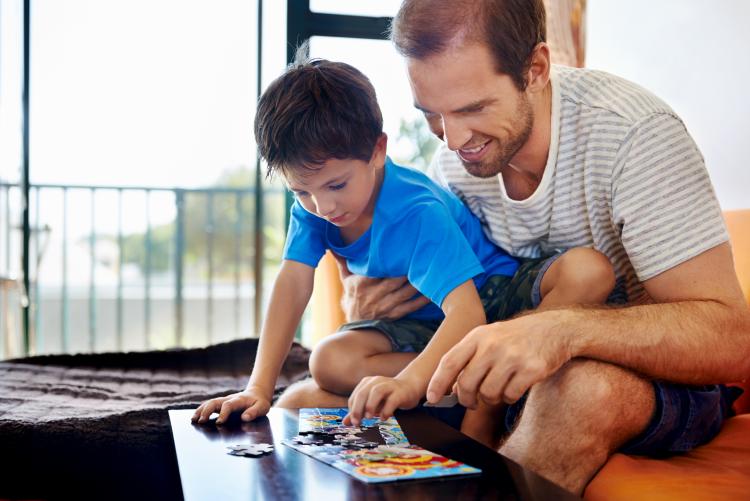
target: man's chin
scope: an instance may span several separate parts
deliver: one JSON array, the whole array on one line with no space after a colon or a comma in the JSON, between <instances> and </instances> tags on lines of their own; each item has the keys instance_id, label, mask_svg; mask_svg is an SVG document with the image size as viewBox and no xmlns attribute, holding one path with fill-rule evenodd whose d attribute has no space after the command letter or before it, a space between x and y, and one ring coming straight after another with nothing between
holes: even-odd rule
<instances>
[{"instance_id":1,"label":"man's chin","mask_svg":"<svg viewBox=\"0 0 750 501\"><path fill-rule=\"evenodd\" d=\"M498 175L502 170L502 164L493 162L491 165L486 162L467 162L459 157L465 169L471 176L481 178L489 178Z\"/></svg>"}]
</instances>

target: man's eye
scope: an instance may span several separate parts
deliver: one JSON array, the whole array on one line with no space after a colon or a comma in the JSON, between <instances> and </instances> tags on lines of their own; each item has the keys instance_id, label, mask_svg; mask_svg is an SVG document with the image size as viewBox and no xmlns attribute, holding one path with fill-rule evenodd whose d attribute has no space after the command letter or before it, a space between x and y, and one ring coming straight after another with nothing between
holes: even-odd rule
<instances>
[{"instance_id":1,"label":"man's eye","mask_svg":"<svg viewBox=\"0 0 750 501\"><path fill-rule=\"evenodd\" d=\"M339 184L329 186L329 189L333 191L338 191L342 189L346 186L346 184L348 183L344 182Z\"/></svg>"}]
</instances>

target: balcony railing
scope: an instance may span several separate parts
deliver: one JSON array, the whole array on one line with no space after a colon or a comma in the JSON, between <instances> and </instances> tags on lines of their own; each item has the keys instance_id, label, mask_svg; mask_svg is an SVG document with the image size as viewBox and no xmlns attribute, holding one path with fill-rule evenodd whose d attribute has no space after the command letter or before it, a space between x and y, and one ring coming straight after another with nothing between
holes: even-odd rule
<instances>
[{"instance_id":1,"label":"balcony railing","mask_svg":"<svg viewBox=\"0 0 750 501\"><path fill-rule=\"evenodd\" d=\"M212 188L198 189L115 186L36 184L30 187L31 227L30 303L31 307L30 352L37 353L142 349L193 346L253 335L257 330L261 316L263 290L255 290L259 275L272 276L277 260L264 260L263 256L278 257L283 236L283 189L263 188L263 204L268 210L256 208L254 188ZM13 208L21 194L18 185L0 182L0 208L1 214L0 277L4 278L0 294L1 358L17 355L18 309L25 296L17 284L21 232Z\"/></svg>"}]
</instances>

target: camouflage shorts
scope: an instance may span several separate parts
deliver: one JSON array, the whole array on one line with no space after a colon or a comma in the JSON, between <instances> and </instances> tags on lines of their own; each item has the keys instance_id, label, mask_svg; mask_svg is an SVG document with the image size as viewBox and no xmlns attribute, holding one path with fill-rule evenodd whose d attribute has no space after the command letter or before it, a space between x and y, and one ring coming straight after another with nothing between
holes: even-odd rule
<instances>
[{"instance_id":1,"label":"camouflage shorts","mask_svg":"<svg viewBox=\"0 0 750 501\"><path fill-rule=\"evenodd\" d=\"M544 273L559 255L534 259L521 259L519 268L513 276L492 275L478 291L485 311L488 323L505 319L523 311L535 308L541 302L540 283ZM383 333L391 342L394 352L422 352L440 325L443 320L420 320L403 318L396 320L363 320L344 324L339 328L338 332L355 330L372 329Z\"/></svg>"}]
</instances>

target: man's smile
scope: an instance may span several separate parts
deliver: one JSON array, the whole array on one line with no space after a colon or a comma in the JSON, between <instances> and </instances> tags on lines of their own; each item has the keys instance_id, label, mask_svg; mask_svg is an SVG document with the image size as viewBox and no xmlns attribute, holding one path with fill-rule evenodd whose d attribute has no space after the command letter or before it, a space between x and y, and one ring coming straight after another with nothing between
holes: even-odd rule
<instances>
[{"instance_id":1,"label":"man's smile","mask_svg":"<svg viewBox=\"0 0 750 501\"><path fill-rule=\"evenodd\" d=\"M468 147L460 148L458 151L459 156L466 162L476 162L480 160L484 155L491 140L484 141L485 142L472 147Z\"/></svg>"}]
</instances>

